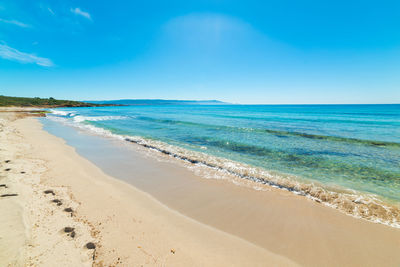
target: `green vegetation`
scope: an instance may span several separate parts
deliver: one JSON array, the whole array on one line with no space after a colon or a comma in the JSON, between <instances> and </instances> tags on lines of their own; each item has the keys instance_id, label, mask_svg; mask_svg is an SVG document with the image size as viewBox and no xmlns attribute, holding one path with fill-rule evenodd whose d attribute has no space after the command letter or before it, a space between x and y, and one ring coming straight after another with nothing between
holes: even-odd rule
<instances>
[{"instance_id":1,"label":"green vegetation","mask_svg":"<svg viewBox=\"0 0 400 267\"><path fill-rule=\"evenodd\" d=\"M58 100L51 97L49 98L41 98L37 97L33 98L23 97L19 97L1 96L0 94L0 106L6 106L29 107L83 107L102 106L106 105L88 103L76 101L64 100Z\"/></svg>"}]
</instances>

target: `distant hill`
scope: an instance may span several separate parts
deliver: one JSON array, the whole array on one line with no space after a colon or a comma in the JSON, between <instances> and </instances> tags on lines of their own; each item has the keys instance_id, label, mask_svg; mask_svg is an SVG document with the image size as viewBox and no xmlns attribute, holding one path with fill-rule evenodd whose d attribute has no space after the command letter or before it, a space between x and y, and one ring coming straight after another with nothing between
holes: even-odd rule
<instances>
[{"instance_id":1,"label":"distant hill","mask_svg":"<svg viewBox=\"0 0 400 267\"><path fill-rule=\"evenodd\" d=\"M41 98L37 97L33 98L25 97L18 97L4 96L0 95L0 106L5 106L28 107L42 107L46 108L59 107L85 107L102 106L106 106L103 104L99 104L67 100L58 100L51 97L49 98Z\"/></svg>"},{"instance_id":2,"label":"distant hill","mask_svg":"<svg viewBox=\"0 0 400 267\"><path fill-rule=\"evenodd\" d=\"M123 99L119 100L115 100L93 101L84 101L88 103L100 104L104 104L125 105L219 105L230 104L228 103L216 100L203 100L205 101L199 100L201 101L195 100L172 100L152 99Z\"/></svg>"}]
</instances>

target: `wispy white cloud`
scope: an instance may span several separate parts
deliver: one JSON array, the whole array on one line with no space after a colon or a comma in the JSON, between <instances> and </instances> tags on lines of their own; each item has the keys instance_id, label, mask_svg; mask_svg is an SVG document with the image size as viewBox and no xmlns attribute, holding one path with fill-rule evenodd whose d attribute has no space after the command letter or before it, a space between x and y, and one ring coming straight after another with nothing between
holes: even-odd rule
<instances>
[{"instance_id":1,"label":"wispy white cloud","mask_svg":"<svg viewBox=\"0 0 400 267\"><path fill-rule=\"evenodd\" d=\"M12 24L20 27L27 28L31 27L31 25L23 23L19 21L15 20L8 20L0 18L0 22L6 23L8 24Z\"/></svg>"},{"instance_id":2,"label":"wispy white cloud","mask_svg":"<svg viewBox=\"0 0 400 267\"><path fill-rule=\"evenodd\" d=\"M75 8L71 8L70 11L75 14L81 16L82 16L90 20L92 20L91 15L87 12L81 10L81 9L77 7Z\"/></svg>"},{"instance_id":3,"label":"wispy white cloud","mask_svg":"<svg viewBox=\"0 0 400 267\"><path fill-rule=\"evenodd\" d=\"M22 52L5 44L0 43L0 56L1 58L19 62L22 63L31 63L46 67L50 67L54 66L53 62L50 59L36 56L37 55Z\"/></svg>"},{"instance_id":4,"label":"wispy white cloud","mask_svg":"<svg viewBox=\"0 0 400 267\"><path fill-rule=\"evenodd\" d=\"M194 13L177 17L170 20L163 26L167 37L175 43L180 43L183 45L191 45L195 47L202 47L215 48L218 46L223 47L227 45L231 46L232 42L237 43L241 43L246 40L253 39L258 34L251 25L234 17L232 17L220 14L208 13Z\"/></svg>"}]
</instances>

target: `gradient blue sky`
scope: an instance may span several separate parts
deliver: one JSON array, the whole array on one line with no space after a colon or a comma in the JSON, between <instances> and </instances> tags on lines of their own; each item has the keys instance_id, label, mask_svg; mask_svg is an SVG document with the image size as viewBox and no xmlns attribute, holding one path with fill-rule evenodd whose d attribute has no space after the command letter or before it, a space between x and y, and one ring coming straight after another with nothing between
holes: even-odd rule
<instances>
[{"instance_id":1,"label":"gradient blue sky","mask_svg":"<svg viewBox=\"0 0 400 267\"><path fill-rule=\"evenodd\" d=\"M34 96L81 100L137 98L190 99L215 99L238 103L400 103L400 1L318 1L293 0L259 1L216 0L212 1L121 1L90 0L80 1L58 0L44 1L0 0L0 94L18 96Z\"/></svg>"}]
</instances>

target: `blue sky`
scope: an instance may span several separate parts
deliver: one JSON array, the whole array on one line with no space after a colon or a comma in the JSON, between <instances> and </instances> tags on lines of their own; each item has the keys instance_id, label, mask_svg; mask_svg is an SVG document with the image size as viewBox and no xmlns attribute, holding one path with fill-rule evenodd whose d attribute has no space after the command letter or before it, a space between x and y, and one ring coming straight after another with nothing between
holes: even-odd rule
<instances>
[{"instance_id":1,"label":"blue sky","mask_svg":"<svg viewBox=\"0 0 400 267\"><path fill-rule=\"evenodd\" d=\"M400 103L400 1L290 1L286 0L268 1L227 1L223 0L205 1L108 1L102 0L86 1L53 0L49 1L0 0L0 95L51 97L82 100L137 98L190 99L215 99L237 103Z\"/></svg>"}]
</instances>

